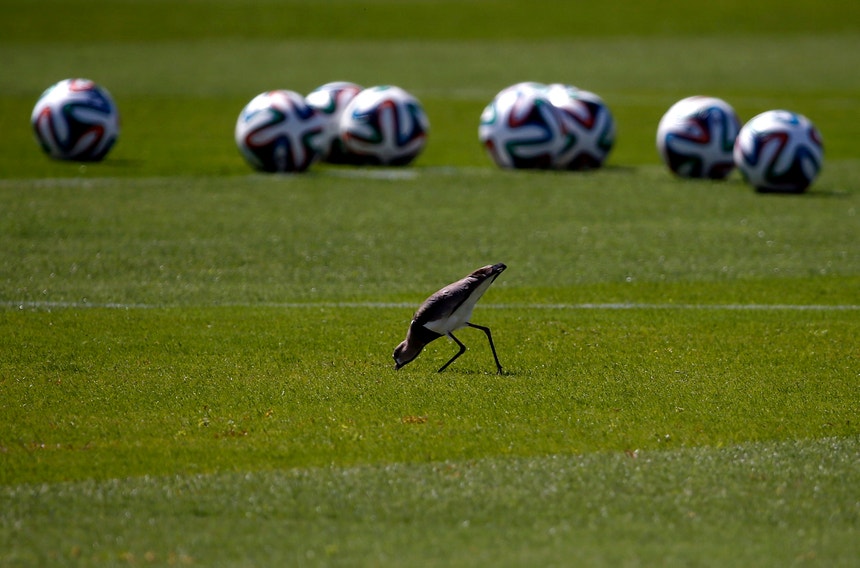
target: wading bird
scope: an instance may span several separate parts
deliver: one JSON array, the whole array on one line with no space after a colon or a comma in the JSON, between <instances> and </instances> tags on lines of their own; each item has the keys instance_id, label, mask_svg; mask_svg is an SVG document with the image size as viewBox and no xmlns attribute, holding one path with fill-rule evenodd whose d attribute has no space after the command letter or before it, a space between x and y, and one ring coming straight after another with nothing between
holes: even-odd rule
<instances>
[{"instance_id":1,"label":"wading bird","mask_svg":"<svg viewBox=\"0 0 860 568\"><path fill-rule=\"evenodd\" d=\"M470 322L474 306L493 282L506 268L505 264L499 263L479 268L464 278L446 286L433 294L425 300L414 314L405 339L394 350L395 369L399 369L416 358L427 344L440 337L446 336L452 339L459 347L459 351L439 369L440 373L466 351L466 346L451 333L466 326L481 330L487 335L498 373L502 374L502 367L497 356L490 329Z\"/></svg>"}]
</instances>

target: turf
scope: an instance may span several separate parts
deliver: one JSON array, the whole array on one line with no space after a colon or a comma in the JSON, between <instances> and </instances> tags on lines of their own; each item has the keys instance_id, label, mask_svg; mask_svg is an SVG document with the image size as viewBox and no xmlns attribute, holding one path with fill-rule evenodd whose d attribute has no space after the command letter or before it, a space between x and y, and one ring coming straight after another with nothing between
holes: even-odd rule
<instances>
[{"instance_id":1,"label":"turf","mask_svg":"<svg viewBox=\"0 0 860 568\"><path fill-rule=\"evenodd\" d=\"M661 3L660 10L612 0L596 5L514 2L264 2L6 1L0 40L0 347L0 565L334 565L853 566L858 558L860 259L857 248L860 114L858 3ZM240 108L262 89L290 88L301 92L338 79L401 85L420 97L432 122L429 146L412 168L386 169L315 166L302 176L252 174L232 144L233 124ZM808 194L800 196L757 195L736 174L724 183L680 181L658 163L653 136L659 117L676 99L698 92L727 98L745 119L770 108L790 108L810 116L825 135L826 167ZM608 102L618 123L618 141L605 169L585 174L496 171L476 141L477 116L498 89L520 80L563 81L596 91ZM87 75L110 88L123 114L121 142L101 164L55 163L39 153L26 119L40 92L53 81ZM510 266L475 311L475 321L491 326L506 374L497 376L483 334L462 330L469 351L442 375L434 372L455 350L439 340L408 367L394 373L391 356L416 305L433 290L480 265L500 260Z\"/></svg>"},{"instance_id":2,"label":"turf","mask_svg":"<svg viewBox=\"0 0 860 568\"><path fill-rule=\"evenodd\" d=\"M5 554L7 563L42 565L252 565L263 559L273 564L344 566L352 565L503 566L583 564L593 566L686 565L796 565L853 566L858 550L856 533L857 439L823 439L819 441L747 444L731 448L506 458L425 464L383 464L344 468L321 468L139 478L23 486L11 488L5 515L20 520L9 532L18 544Z\"/></svg>"},{"instance_id":3,"label":"turf","mask_svg":"<svg viewBox=\"0 0 860 568\"><path fill-rule=\"evenodd\" d=\"M433 375L454 349L439 341L408 370L393 373L389 353L403 331L406 308L318 307L280 309L241 307L216 309L86 310L10 314L2 332L9 339L4 398L19 403L6 411L4 482L49 481L336 464L460 460L507 455L522 456L696 446L725 446L747 441L852 435L856 430L856 357L844 348L859 331L856 311L741 311L683 309L580 310L519 308L485 309L481 321L496 329L507 375L496 377L488 348L465 330L460 338L474 347L453 373Z\"/></svg>"},{"instance_id":4,"label":"turf","mask_svg":"<svg viewBox=\"0 0 860 568\"><path fill-rule=\"evenodd\" d=\"M471 170L419 169L412 171L330 169L290 178L251 175L220 178L81 179L0 182L5 190L0 197L9 254L2 259L5 276L0 288L10 301L75 302L169 305L327 300L420 301L429 291L488 259L499 259L517 267L496 286L509 298L527 301L689 301L700 296L698 282L738 289L719 302L855 303L857 288L843 283L857 278L855 167L832 164L815 191L804 197L761 198L742 184L688 183L672 180L661 167L615 168L588 175L500 172L488 168ZM798 279L776 297L766 282Z\"/></svg>"}]
</instances>

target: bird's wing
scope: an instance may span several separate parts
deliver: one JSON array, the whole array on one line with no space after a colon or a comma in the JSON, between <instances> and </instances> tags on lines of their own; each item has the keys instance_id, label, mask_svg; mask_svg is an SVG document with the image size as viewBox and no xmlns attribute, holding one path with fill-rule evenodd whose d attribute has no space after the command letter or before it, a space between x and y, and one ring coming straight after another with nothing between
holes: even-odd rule
<instances>
[{"instance_id":1,"label":"bird's wing","mask_svg":"<svg viewBox=\"0 0 860 568\"><path fill-rule=\"evenodd\" d=\"M470 275L439 290L426 299L414 314L413 319L416 323L422 324L429 321L436 321L448 317L458 309L468 298L475 287L480 283L476 280L472 279Z\"/></svg>"},{"instance_id":2,"label":"bird's wing","mask_svg":"<svg viewBox=\"0 0 860 568\"><path fill-rule=\"evenodd\" d=\"M506 267L502 264L481 267L463 278L442 288L427 298L414 314L413 321L422 324L446 318L455 312L471 297L473 306L483 293L495 279ZM472 295L477 292L477 296L472 299ZM478 291L479 287L484 289Z\"/></svg>"}]
</instances>

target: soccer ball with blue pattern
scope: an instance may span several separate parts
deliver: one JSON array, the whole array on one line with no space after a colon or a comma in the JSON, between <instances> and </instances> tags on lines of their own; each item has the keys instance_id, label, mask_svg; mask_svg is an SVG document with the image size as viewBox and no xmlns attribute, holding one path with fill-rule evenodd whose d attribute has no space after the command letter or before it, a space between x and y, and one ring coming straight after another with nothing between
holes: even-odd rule
<instances>
[{"instance_id":1,"label":"soccer ball with blue pattern","mask_svg":"<svg viewBox=\"0 0 860 568\"><path fill-rule=\"evenodd\" d=\"M478 137L492 159L499 167L509 169L548 169L553 167L555 158L563 147L562 128L559 114L549 99L548 85L532 82L521 82L501 90L484 109L480 117Z\"/></svg>"},{"instance_id":2,"label":"soccer ball with blue pattern","mask_svg":"<svg viewBox=\"0 0 860 568\"><path fill-rule=\"evenodd\" d=\"M307 104L303 96L291 90L274 90L258 95L245 106L238 117L235 128L235 141L241 153L249 164L256 169L265 172L303 172L319 157L319 139L324 127L324 119L314 108Z\"/></svg>"},{"instance_id":3,"label":"soccer ball with blue pattern","mask_svg":"<svg viewBox=\"0 0 860 568\"><path fill-rule=\"evenodd\" d=\"M681 177L694 178L725 179L734 168L733 147L740 128L740 121L733 108L723 100L715 97L693 96L681 100L672 105L660 120L657 131L656 143L658 151L663 161L672 172Z\"/></svg>"},{"instance_id":4,"label":"soccer ball with blue pattern","mask_svg":"<svg viewBox=\"0 0 860 568\"><path fill-rule=\"evenodd\" d=\"M400 87L386 85L371 87L360 92L346 106L340 119L339 133L344 149L360 163L375 165L404 166L412 162L424 149L429 131L429 121L423 107L417 98Z\"/></svg>"},{"instance_id":5,"label":"soccer ball with blue pattern","mask_svg":"<svg viewBox=\"0 0 860 568\"><path fill-rule=\"evenodd\" d=\"M362 91L362 87L352 82L338 81L324 84L314 90L306 96L307 103L318 111L326 122L320 139L321 159L326 162L343 164L355 162L356 158L348 153L344 148L339 134L340 120L345 108L352 99Z\"/></svg>"},{"instance_id":6,"label":"soccer ball with blue pattern","mask_svg":"<svg viewBox=\"0 0 860 568\"><path fill-rule=\"evenodd\" d=\"M547 96L552 104L557 110L561 128L562 143L553 159L553 167L557 169L576 170L587 170L601 167L607 158L613 147L615 139L615 123L614 118L608 107L600 97L594 93L568 85L555 83L548 86Z\"/></svg>"},{"instance_id":7,"label":"soccer ball with blue pattern","mask_svg":"<svg viewBox=\"0 0 860 568\"><path fill-rule=\"evenodd\" d=\"M747 182L760 192L803 193L820 173L823 162L823 145L820 133L811 121L803 115L785 110L770 110L755 116L742 127L734 145L734 161Z\"/></svg>"},{"instance_id":8,"label":"soccer ball with blue pattern","mask_svg":"<svg viewBox=\"0 0 860 568\"><path fill-rule=\"evenodd\" d=\"M102 160L115 144L119 134L119 112L109 92L89 79L73 78L63 80L49 87L39 98L31 114L31 123L38 141L44 151L54 159L94 162Z\"/></svg>"}]
</instances>

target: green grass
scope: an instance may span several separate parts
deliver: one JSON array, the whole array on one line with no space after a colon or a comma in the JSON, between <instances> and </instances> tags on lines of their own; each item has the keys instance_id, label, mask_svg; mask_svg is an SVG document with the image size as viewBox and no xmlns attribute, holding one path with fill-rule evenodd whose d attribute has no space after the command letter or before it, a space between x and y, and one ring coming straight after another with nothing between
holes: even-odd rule
<instances>
[{"instance_id":1,"label":"green grass","mask_svg":"<svg viewBox=\"0 0 860 568\"><path fill-rule=\"evenodd\" d=\"M147 310L61 310L51 313L9 313L2 329L7 355L3 396L18 403L6 411L4 483L242 470L371 463L451 460L705 446L726 446L748 441L853 435L857 429L856 357L845 350L860 330L856 310L805 312L786 310L734 312L714 309L552 310L518 308L484 309L479 320L494 328L507 375L498 377L481 334L461 332L461 338L474 348L448 374L432 373L454 351L451 343L435 342L409 369L394 373L390 355L409 318L407 308L321 307L279 309L243 307Z\"/></svg>"},{"instance_id":2,"label":"green grass","mask_svg":"<svg viewBox=\"0 0 860 568\"><path fill-rule=\"evenodd\" d=\"M591 566L853 566L860 555L860 429L860 263L857 216L860 202L860 47L857 2L661 3L660 11L614 0L597 4L463 1L184 2L0 0L0 129L0 526L0 565L54 565ZM241 107L261 90L286 87L304 93L326 81L400 84L422 99L431 121L430 141L413 168L386 169L315 166L302 176L252 174L233 145L232 128ZM757 195L735 174L724 183L677 180L658 162L653 135L661 114L677 99L695 93L726 97L745 120L768 108L787 107L810 116L824 134L827 161L820 177L803 196ZM618 142L605 169L585 174L498 171L477 143L477 115L499 89L520 80L562 81L599 92L618 122ZM26 120L42 89L63 77L90 76L111 89L122 113L121 141L101 164L54 163L40 153ZM390 357L418 303L432 291L482 264L500 261L510 266L475 311L475 321L491 326L506 374L497 376L483 334L466 329L458 335L471 349L442 375L434 372L454 351L452 342L436 341L411 365L396 373Z\"/></svg>"},{"instance_id":3,"label":"green grass","mask_svg":"<svg viewBox=\"0 0 860 568\"><path fill-rule=\"evenodd\" d=\"M322 169L302 177L233 176L225 178L62 179L2 182L4 243L0 289L6 307L0 326L2 421L0 425L2 544L6 564L176 562L200 564L256 562L262 557L302 564L472 564L475 557L507 565L548 564L573 557L594 565L649 563L849 563L856 556L857 414L858 259L855 250L856 168L849 162L831 167L814 192L802 197L759 196L735 180L725 184L678 182L656 167L619 168L582 176L425 168L377 179L371 170ZM394 373L390 353L405 331L412 309L428 292L483 262L497 260L511 265L476 311L477 321L492 326L507 375L498 377L481 334L460 333L471 350L443 375L433 372L453 352L450 342L435 342L410 367ZM435 219L412 205L432 195L447 224L428 229ZM467 485L448 481L448 474L478 476ZM723 543L749 539L741 552ZM644 471L629 454L649 458ZM822 459L838 468L818 470Z\"/></svg>"},{"instance_id":4,"label":"green grass","mask_svg":"<svg viewBox=\"0 0 860 568\"><path fill-rule=\"evenodd\" d=\"M782 38L760 37L621 37L502 41L496 40L446 42L322 39L277 41L234 39L138 43L13 45L0 43L0 55L6 71L0 78L0 125L6 135L0 141L4 177L80 176L78 164L52 163L34 149L36 145L27 119L40 93L59 78L84 75L110 88L122 116L122 135L105 163L87 167L88 175L118 176L193 175L240 175L248 171L235 146L232 134L239 111L257 93L274 88L286 88L305 93L330 80L351 80L367 86L387 83L400 85L422 99L432 126L426 151L417 161L418 166L490 166L477 138L478 118L482 109L502 87L525 79L569 83L601 94L618 123L618 141L608 163L623 166L659 163L653 136L661 116L676 100L694 93L706 93L728 99L745 121L770 108L786 108L808 115L824 134L827 160L855 159L860 127L856 102L860 96L860 79L845 69L860 68L860 34L837 34Z\"/></svg>"},{"instance_id":5,"label":"green grass","mask_svg":"<svg viewBox=\"0 0 860 568\"><path fill-rule=\"evenodd\" d=\"M462 566L585 565L594 566L683 565L852 566L858 552L856 533L857 439L823 439L819 441L747 444L732 448L553 456L522 459L501 457L475 461L375 465L139 478L16 487L10 490L5 515L19 520L8 532L19 544L4 558L12 563L42 565L250 565L260 560L281 565L381 565ZM81 510L89 511L83 518L74 515Z\"/></svg>"},{"instance_id":6,"label":"green grass","mask_svg":"<svg viewBox=\"0 0 860 568\"><path fill-rule=\"evenodd\" d=\"M657 301L711 303L804 303L853 304L857 302L856 195L851 189L857 170L851 162L830 167L815 190L806 196L765 198L752 192L737 179L726 184L676 181L658 167L620 168L584 175L500 172L492 170L406 170L389 179L377 179L371 170L330 169L295 177L155 178L122 181L111 179L0 182L0 204L9 254L0 259L0 292L11 302L75 302L166 305L195 305L322 300L420 301L434 288L482 263L498 258L516 267L495 286L510 301L539 302ZM430 198L437 202L431 210L414 206ZM775 295L771 282L792 281Z\"/></svg>"},{"instance_id":7,"label":"green grass","mask_svg":"<svg viewBox=\"0 0 860 568\"><path fill-rule=\"evenodd\" d=\"M196 40L213 38L270 39L335 37L352 40L388 38L397 40L419 38L435 41L470 39L533 39L588 36L718 35L732 37L739 35L805 33L811 30L824 33L856 32L860 8L849 0L837 0L821 4L726 1L716 5L674 0L655 6L635 6L624 0L609 0L598 4L578 5L545 1L528 3L516 0L417 0L405 4L397 0L213 0L177 3L167 0L116 0L108 3L102 0L47 0L36 5L24 0L3 0L7 16L2 42L24 44L59 41L86 42L116 41L134 43L182 39Z\"/></svg>"}]
</instances>

